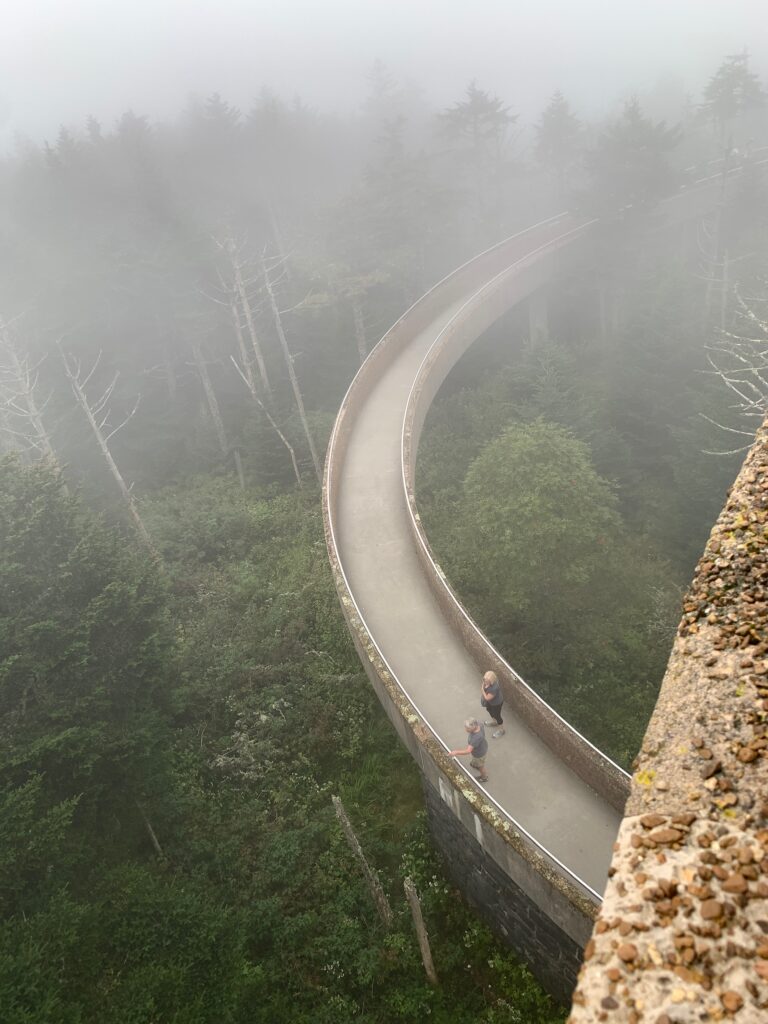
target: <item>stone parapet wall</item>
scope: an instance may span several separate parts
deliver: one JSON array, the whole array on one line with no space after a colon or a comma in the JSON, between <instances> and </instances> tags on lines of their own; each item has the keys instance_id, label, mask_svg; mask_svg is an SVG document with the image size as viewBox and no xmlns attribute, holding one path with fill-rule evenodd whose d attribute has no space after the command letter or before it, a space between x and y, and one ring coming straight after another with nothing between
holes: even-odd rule
<instances>
[{"instance_id":1,"label":"stone parapet wall","mask_svg":"<svg viewBox=\"0 0 768 1024\"><path fill-rule=\"evenodd\" d=\"M583 737L528 686L493 646L462 605L433 555L416 505L415 481L418 446L428 410L447 375L459 359L479 336L506 311L533 294L556 275L563 276L590 259L590 223L573 226L561 236L495 278L463 307L446 327L428 354L414 383L405 418L402 452L403 472L410 514L409 521L425 576L445 616L462 639L481 672L492 669L497 673L507 704L519 719L550 747L566 765L617 810L622 811L629 794L629 781L626 773Z\"/></svg>"},{"instance_id":2,"label":"stone parapet wall","mask_svg":"<svg viewBox=\"0 0 768 1024\"><path fill-rule=\"evenodd\" d=\"M683 605L683 616L660 694L637 761L625 817L615 849L611 876L574 996L570 1024L602 1021L659 1024L733 1020L741 1024L768 1022L768 427L762 426L710 537Z\"/></svg>"},{"instance_id":3,"label":"stone parapet wall","mask_svg":"<svg viewBox=\"0 0 768 1024\"><path fill-rule=\"evenodd\" d=\"M326 461L323 497L325 532L332 572L342 609L363 666L391 722L421 771L426 793L430 795L430 821L437 844L454 868L463 865L461 880L488 921L501 929L524 955L528 949L530 966L550 989L564 999L572 989L580 952L589 936L596 913L596 900L478 789L464 767L447 754L447 748L418 713L390 669L369 632L346 581L334 531L338 498L337 481L357 415L363 409L374 381L439 310L470 292L514 262L516 250L525 250L527 232L484 254L441 282L403 316L374 349L346 395L335 424ZM541 227L542 242L555 237L571 225L559 226L557 218ZM507 924L498 923L499 901L523 899L519 911L510 906L506 912Z\"/></svg>"},{"instance_id":4,"label":"stone parapet wall","mask_svg":"<svg viewBox=\"0 0 768 1024\"><path fill-rule=\"evenodd\" d=\"M363 624L349 605L342 600L342 608L362 664L378 698L400 739L419 767L424 785L437 792L461 829L468 852L477 844L489 859L536 903L542 915L582 950L588 938L598 910L595 902L563 874L560 868L484 796L458 761L448 756L447 749L418 715L384 662ZM438 843L447 860L453 855ZM533 964L534 968L546 969L546 964ZM535 944L532 934L528 939Z\"/></svg>"}]
</instances>

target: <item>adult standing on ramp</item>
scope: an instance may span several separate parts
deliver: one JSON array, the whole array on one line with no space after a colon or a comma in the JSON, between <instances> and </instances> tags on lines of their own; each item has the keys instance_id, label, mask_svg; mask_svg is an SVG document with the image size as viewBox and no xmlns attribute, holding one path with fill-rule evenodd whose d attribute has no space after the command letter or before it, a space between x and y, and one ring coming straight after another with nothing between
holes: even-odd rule
<instances>
[{"instance_id":1,"label":"adult standing on ramp","mask_svg":"<svg viewBox=\"0 0 768 1024\"><path fill-rule=\"evenodd\" d=\"M488 781L488 775L485 766L485 760L488 749L488 745L483 725L474 718L469 718L464 723L468 741L467 747L449 751L449 756L471 755L470 765L477 771L477 778L483 782Z\"/></svg>"},{"instance_id":2,"label":"adult standing on ramp","mask_svg":"<svg viewBox=\"0 0 768 1024\"><path fill-rule=\"evenodd\" d=\"M505 730L501 710L504 700L496 672L488 671L483 675L481 703L491 716L491 720L486 720L483 725L490 726L499 726L492 734L493 738L499 738L505 734Z\"/></svg>"}]
</instances>

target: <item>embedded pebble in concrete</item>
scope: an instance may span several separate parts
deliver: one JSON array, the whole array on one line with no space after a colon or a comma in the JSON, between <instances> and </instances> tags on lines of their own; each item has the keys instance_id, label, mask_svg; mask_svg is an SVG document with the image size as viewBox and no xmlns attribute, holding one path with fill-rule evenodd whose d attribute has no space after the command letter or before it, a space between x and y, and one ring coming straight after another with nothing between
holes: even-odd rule
<instances>
[{"instance_id":1,"label":"embedded pebble in concrete","mask_svg":"<svg viewBox=\"0 0 768 1024\"><path fill-rule=\"evenodd\" d=\"M757 830L745 846L743 830L734 825L716 825L689 814L669 817L666 832L677 831L679 839L671 841L644 826L640 815L624 821L613 863L613 885L601 912L576 995L572 1020L656 1021L664 1012L671 1022L722 1021L739 1011L738 1021L768 1021L768 833L768 828ZM617 1003L608 1019L600 1016L608 996ZM619 894L616 883L620 877L624 893Z\"/></svg>"},{"instance_id":2,"label":"embedded pebble in concrete","mask_svg":"<svg viewBox=\"0 0 768 1024\"><path fill-rule=\"evenodd\" d=\"M715 527L683 605L683 617L656 708L636 762L632 788L613 859L607 891L574 996L570 1024L600 1021L657 1024L734 1020L740 1024L766 1024L768 1017L768 544L768 433L764 424L729 496L728 502Z\"/></svg>"}]
</instances>

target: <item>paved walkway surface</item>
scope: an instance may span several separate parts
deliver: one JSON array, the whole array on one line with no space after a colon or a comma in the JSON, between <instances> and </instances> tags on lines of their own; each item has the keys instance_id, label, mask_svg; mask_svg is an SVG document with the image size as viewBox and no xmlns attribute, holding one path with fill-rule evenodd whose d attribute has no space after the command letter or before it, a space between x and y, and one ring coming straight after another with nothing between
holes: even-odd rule
<instances>
[{"instance_id":1,"label":"paved walkway surface","mask_svg":"<svg viewBox=\"0 0 768 1024\"><path fill-rule=\"evenodd\" d=\"M450 748L467 746L462 721L471 715L483 720L478 670L438 606L422 573L409 529L400 468L400 437L407 396L424 354L462 300L447 309L421 332L381 377L356 420L336 485L339 497L336 531L339 554L352 592L373 637L415 706ZM510 714L505 704L506 736L494 741L488 728L489 743L487 792L541 844L598 893L602 893L621 816L558 760L555 754Z\"/></svg>"}]
</instances>

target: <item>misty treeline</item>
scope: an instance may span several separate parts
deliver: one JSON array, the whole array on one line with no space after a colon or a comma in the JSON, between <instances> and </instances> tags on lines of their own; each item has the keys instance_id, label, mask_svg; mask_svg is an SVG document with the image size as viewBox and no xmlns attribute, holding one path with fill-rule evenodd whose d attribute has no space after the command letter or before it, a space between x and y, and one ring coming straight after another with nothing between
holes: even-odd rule
<instances>
[{"instance_id":1,"label":"misty treeline","mask_svg":"<svg viewBox=\"0 0 768 1024\"><path fill-rule=\"evenodd\" d=\"M635 96L604 124L588 124L557 91L534 124L523 125L513 105L471 83L448 109L431 111L416 87L398 86L381 66L373 68L367 100L356 117L322 114L298 99L288 104L265 91L248 112L237 111L218 95L190 102L174 123L155 124L129 110L110 127L62 128L57 139L40 147L25 141L0 166L0 385L0 433L6 446L53 457L74 476L122 497L131 512L130 487L140 491L195 471L227 468L243 482L300 482L317 478L332 415L355 368L386 327L434 280L477 251L521 227L570 205L605 214L646 207L683 184L718 168L709 161L742 159L765 142L765 94L744 53L726 58L696 99L659 87L645 102L668 119L645 113Z\"/></svg>"},{"instance_id":2,"label":"misty treeline","mask_svg":"<svg viewBox=\"0 0 768 1024\"><path fill-rule=\"evenodd\" d=\"M631 100L604 123L592 124L557 93L534 124L524 125L513 104L472 84L442 111L376 68L360 114L346 119L265 94L245 113L216 96L193 102L170 124L126 113L113 125L68 129L42 148L24 141L0 166L0 439L10 453L0 463L0 1000L7 1024L407 1021L553 1022L562 1019L520 965L477 923L445 881L424 833L418 774L392 734L363 676L338 611L323 542L317 483L330 424L351 377L377 338L440 274L512 231L573 204L608 219L598 263L550 306L550 341L525 345L526 326L512 314L461 369L436 410L420 468L431 539L447 546L462 593L514 663L608 749L627 757L647 710L674 615L674 596L718 507L734 463L704 460L700 413L741 430L729 396L705 353L731 378L743 335L736 317L758 308L765 209L754 154L766 140L762 89L742 54L727 58L695 99L662 92ZM736 202L696 240L702 258L682 261L636 226L659 198L737 157L749 166ZM393 905L393 925L380 925L332 811L339 794ZM426 982L402 891L405 875L420 891L440 986Z\"/></svg>"},{"instance_id":3,"label":"misty treeline","mask_svg":"<svg viewBox=\"0 0 768 1024\"><path fill-rule=\"evenodd\" d=\"M626 133L643 118L635 101L603 138L612 157L603 167L603 200L622 177L633 182L633 202L604 214L593 261L547 295L549 328L544 337L516 311L497 324L454 370L429 416L419 458L418 501L437 558L474 616L517 671L593 742L627 768L637 751L665 669L680 611L681 597L743 456L768 410L768 176L765 165L765 95L740 58L728 59L708 85L699 115L710 114L718 138L729 138L723 160L708 165L721 191L719 204L696 230L665 227L665 213L653 201L681 183L673 163L654 161L652 151L672 153L683 140L681 128L645 123L646 146L640 159L627 162ZM754 104L748 145L735 146L736 99L728 106L719 90L738 77L744 104ZM737 165L744 169L725 200L725 174Z\"/></svg>"}]
</instances>

